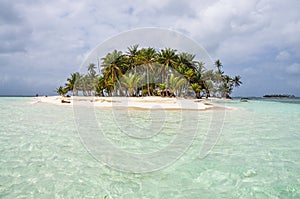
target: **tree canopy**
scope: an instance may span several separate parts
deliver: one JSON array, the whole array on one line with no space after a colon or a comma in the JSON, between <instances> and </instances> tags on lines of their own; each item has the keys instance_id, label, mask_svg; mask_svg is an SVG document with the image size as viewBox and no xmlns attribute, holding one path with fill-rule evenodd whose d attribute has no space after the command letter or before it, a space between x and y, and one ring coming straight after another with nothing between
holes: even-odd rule
<instances>
[{"instance_id":1,"label":"tree canopy","mask_svg":"<svg viewBox=\"0 0 300 199\"><path fill-rule=\"evenodd\" d=\"M81 94L85 96L153 96L169 96L184 97L193 96L198 98L211 96L218 97L225 97L229 99L234 87L238 87L242 84L240 75L232 77L224 73L223 69L223 65L219 59L215 63L215 68L209 70L205 67L205 63L200 60L195 60L195 55L184 52L179 52L175 49L168 48L157 50L151 47L145 48L141 48L137 45L129 46L125 53L121 51L116 50L109 52L106 56L101 58L101 70L98 68L99 73L96 72L96 64L90 63L86 68L87 71L84 75L77 72L71 74L70 78L68 78L64 88L62 86L56 91L60 94L70 91L76 96Z\"/></svg>"}]
</instances>

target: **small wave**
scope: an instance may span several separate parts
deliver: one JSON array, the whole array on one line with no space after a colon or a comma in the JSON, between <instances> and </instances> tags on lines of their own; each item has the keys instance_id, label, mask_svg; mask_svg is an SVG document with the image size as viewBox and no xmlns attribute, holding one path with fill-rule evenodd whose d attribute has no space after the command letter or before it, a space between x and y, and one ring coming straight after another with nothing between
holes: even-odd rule
<instances>
[{"instance_id":1,"label":"small wave","mask_svg":"<svg viewBox=\"0 0 300 199\"><path fill-rule=\"evenodd\" d=\"M250 169L246 171L242 173L242 174L244 178L248 178L253 177L257 175L256 171L254 169Z\"/></svg>"}]
</instances>

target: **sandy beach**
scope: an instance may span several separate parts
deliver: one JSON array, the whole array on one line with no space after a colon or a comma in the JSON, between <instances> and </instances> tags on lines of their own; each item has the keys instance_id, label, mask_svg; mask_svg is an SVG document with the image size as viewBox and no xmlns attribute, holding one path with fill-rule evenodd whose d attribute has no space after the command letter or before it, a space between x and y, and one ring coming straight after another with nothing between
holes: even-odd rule
<instances>
[{"instance_id":1,"label":"sandy beach","mask_svg":"<svg viewBox=\"0 0 300 199\"><path fill-rule=\"evenodd\" d=\"M213 108L215 106L211 102L211 100L203 99L193 99L158 97L99 97L89 96L91 97L81 96L64 97L58 96L50 96L46 97L35 97L32 103L45 103L66 106L92 106L102 108L125 108L148 109L155 109L178 110L182 109L187 110L204 110ZM63 99L66 103L62 103Z\"/></svg>"}]
</instances>

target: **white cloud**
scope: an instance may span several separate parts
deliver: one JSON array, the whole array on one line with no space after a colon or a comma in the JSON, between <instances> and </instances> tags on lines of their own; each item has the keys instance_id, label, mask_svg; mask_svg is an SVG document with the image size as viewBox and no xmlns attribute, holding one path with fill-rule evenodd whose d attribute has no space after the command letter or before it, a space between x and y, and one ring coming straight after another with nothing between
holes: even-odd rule
<instances>
[{"instance_id":1,"label":"white cloud","mask_svg":"<svg viewBox=\"0 0 300 199\"><path fill-rule=\"evenodd\" d=\"M284 50L284 51L279 52L276 57L275 60L278 61L284 61L289 60L290 56L291 57L290 53Z\"/></svg>"},{"instance_id":2,"label":"white cloud","mask_svg":"<svg viewBox=\"0 0 300 199\"><path fill-rule=\"evenodd\" d=\"M272 73L274 77L284 71L290 75L298 74L298 66L290 63L300 63L300 17L298 0L280 1L258 0L250 1L216 0L209 1L203 0L168 0L164 1L158 0L148 0L141 2L130 0L125 2L121 0L111 1L100 1L96 0L78 1L65 0L59 1L42 1L38 0L18 1L1 0L0 5L0 74L13 74L16 70L28 77L41 76L50 81L58 82L62 76L66 76L78 69L84 55L99 43L116 34L126 30L141 27L162 27L177 30L191 37L204 46L214 59L220 58L224 65L228 65L238 72L244 67L245 75L244 79L251 76L251 68L257 69L261 68L261 73ZM268 70L262 67L267 64L278 67L277 62L287 67L279 70ZM47 71L57 75L46 75ZM259 80L263 86L264 78Z\"/></svg>"}]
</instances>

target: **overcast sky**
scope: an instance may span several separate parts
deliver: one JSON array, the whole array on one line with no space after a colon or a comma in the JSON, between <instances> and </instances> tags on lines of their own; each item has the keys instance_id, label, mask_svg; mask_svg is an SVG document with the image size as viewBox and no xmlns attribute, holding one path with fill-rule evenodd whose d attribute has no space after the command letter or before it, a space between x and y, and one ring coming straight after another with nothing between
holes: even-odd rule
<instances>
[{"instance_id":1,"label":"overcast sky","mask_svg":"<svg viewBox=\"0 0 300 199\"><path fill-rule=\"evenodd\" d=\"M0 0L0 95L33 95L37 93L44 95L51 95L58 86L64 84L67 77L72 73L78 71L83 59L96 45L121 32L133 29L147 27L156 27L179 31L195 40L207 50L213 60L220 59L224 66L225 72L234 75L241 75L243 85L234 91L233 96L261 96L265 94L292 94L300 96L300 0L245 0L241 1L233 0L133 0L84 0L80 1L68 0L51 1L41 0Z\"/></svg>"}]
</instances>

